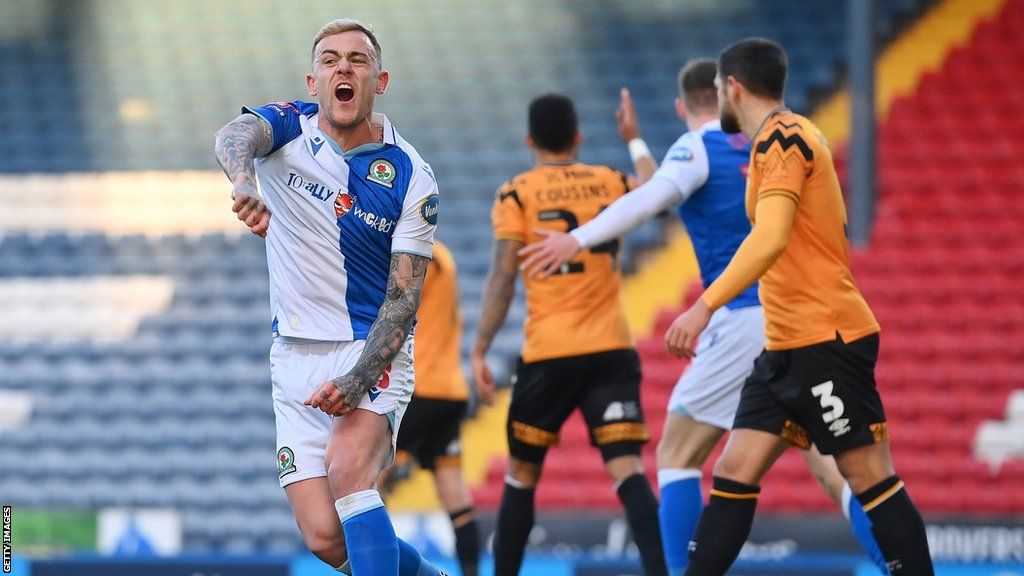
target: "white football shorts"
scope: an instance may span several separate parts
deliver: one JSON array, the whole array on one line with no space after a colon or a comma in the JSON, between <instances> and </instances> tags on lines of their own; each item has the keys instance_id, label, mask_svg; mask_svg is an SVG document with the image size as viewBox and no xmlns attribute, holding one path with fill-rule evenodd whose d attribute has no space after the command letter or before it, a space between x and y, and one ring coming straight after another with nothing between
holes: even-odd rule
<instances>
[{"instance_id":1,"label":"white football shorts","mask_svg":"<svg viewBox=\"0 0 1024 576\"><path fill-rule=\"evenodd\" d=\"M751 306L733 310L723 307L716 311L699 339L694 359L682 375L673 390L668 403L668 411L689 417L696 421L727 430L731 429L744 383L753 368L754 360L764 350L765 342L763 310L761 306Z\"/></svg>"},{"instance_id":2,"label":"white football shorts","mask_svg":"<svg viewBox=\"0 0 1024 576\"><path fill-rule=\"evenodd\" d=\"M327 445L335 417L303 404L307 398L325 382L347 373L356 363L364 347L364 340L343 342L286 343L276 340L272 345L270 355L271 375L276 422L278 471L281 487L309 478L326 476L325 458ZM393 460L400 424L414 390L413 340L410 336L380 380L362 399L358 408L387 416L391 427L392 450L388 463Z\"/></svg>"}]
</instances>

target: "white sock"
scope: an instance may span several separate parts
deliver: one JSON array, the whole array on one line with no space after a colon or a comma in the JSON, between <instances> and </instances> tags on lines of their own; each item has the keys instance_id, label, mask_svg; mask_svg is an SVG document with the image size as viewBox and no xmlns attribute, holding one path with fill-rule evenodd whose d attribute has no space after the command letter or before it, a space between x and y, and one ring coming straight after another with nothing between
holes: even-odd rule
<instances>
[{"instance_id":1,"label":"white sock","mask_svg":"<svg viewBox=\"0 0 1024 576\"><path fill-rule=\"evenodd\" d=\"M384 507L383 501L378 491L370 489L356 492L336 500L335 505L340 521L344 524L346 520L352 517L377 508Z\"/></svg>"},{"instance_id":2,"label":"white sock","mask_svg":"<svg viewBox=\"0 0 1024 576\"><path fill-rule=\"evenodd\" d=\"M667 485L675 482L692 478L702 479L702 471L698 469L686 468L665 468L659 469L657 475L659 487L663 487Z\"/></svg>"}]
</instances>

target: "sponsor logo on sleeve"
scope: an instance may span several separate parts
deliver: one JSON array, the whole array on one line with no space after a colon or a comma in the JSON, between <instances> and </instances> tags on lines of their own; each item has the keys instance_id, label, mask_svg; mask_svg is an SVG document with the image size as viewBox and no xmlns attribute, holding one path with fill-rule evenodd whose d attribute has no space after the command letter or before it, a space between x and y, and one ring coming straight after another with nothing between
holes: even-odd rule
<instances>
[{"instance_id":1,"label":"sponsor logo on sleeve","mask_svg":"<svg viewBox=\"0 0 1024 576\"><path fill-rule=\"evenodd\" d=\"M286 110L293 112L295 114L299 114L299 110L292 102L282 101L277 101L267 105L267 107L275 109L278 113L282 117L286 115Z\"/></svg>"},{"instance_id":2,"label":"sponsor logo on sleeve","mask_svg":"<svg viewBox=\"0 0 1024 576\"><path fill-rule=\"evenodd\" d=\"M685 146L679 146L673 148L670 150L668 160L671 161L687 162L693 160L694 156L692 150Z\"/></svg>"},{"instance_id":3,"label":"sponsor logo on sleeve","mask_svg":"<svg viewBox=\"0 0 1024 576\"><path fill-rule=\"evenodd\" d=\"M439 206L439 196L435 194L424 200L420 207L420 217L426 222L431 225L437 225Z\"/></svg>"},{"instance_id":4,"label":"sponsor logo on sleeve","mask_svg":"<svg viewBox=\"0 0 1024 576\"><path fill-rule=\"evenodd\" d=\"M393 187L393 183L397 175L397 171L392 163L385 159L376 159L370 163L369 173L367 174L366 178L371 181L389 188Z\"/></svg>"}]
</instances>

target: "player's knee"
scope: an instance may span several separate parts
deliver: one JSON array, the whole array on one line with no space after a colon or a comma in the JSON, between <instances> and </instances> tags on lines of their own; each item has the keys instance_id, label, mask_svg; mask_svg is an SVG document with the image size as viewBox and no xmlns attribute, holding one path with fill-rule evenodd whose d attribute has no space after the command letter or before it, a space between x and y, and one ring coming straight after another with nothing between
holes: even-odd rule
<instances>
[{"instance_id":1,"label":"player's knee","mask_svg":"<svg viewBox=\"0 0 1024 576\"><path fill-rule=\"evenodd\" d=\"M516 482L520 488L534 488L539 482L541 475L541 465L529 462L510 457L507 474L509 478Z\"/></svg>"},{"instance_id":2,"label":"player's knee","mask_svg":"<svg viewBox=\"0 0 1024 576\"><path fill-rule=\"evenodd\" d=\"M332 462L328 467L327 474L332 492L339 497L365 490L373 489L379 474L379 467L371 462Z\"/></svg>"},{"instance_id":3,"label":"player's knee","mask_svg":"<svg viewBox=\"0 0 1024 576\"><path fill-rule=\"evenodd\" d=\"M674 461L676 449L676 441L664 435L659 441L656 450L656 456L658 468L677 467Z\"/></svg>"},{"instance_id":4,"label":"player's knee","mask_svg":"<svg viewBox=\"0 0 1024 576\"><path fill-rule=\"evenodd\" d=\"M319 559L332 567L336 567L342 564L346 558L346 552L341 534L333 531L310 531L310 533L303 533L303 539L308 549Z\"/></svg>"},{"instance_id":5,"label":"player's knee","mask_svg":"<svg viewBox=\"0 0 1024 576\"><path fill-rule=\"evenodd\" d=\"M888 452L888 447L878 444L853 449L837 455L836 460L839 470L854 493L858 494L863 492L895 474L891 459Z\"/></svg>"},{"instance_id":6,"label":"player's knee","mask_svg":"<svg viewBox=\"0 0 1024 576\"><path fill-rule=\"evenodd\" d=\"M716 462L713 468L713 476L752 485L758 485L759 479L748 468L741 459L730 457L724 453Z\"/></svg>"},{"instance_id":7,"label":"player's knee","mask_svg":"<svg viewBox=\"0 0 1024 576\"><path fill-rule=\"evenodd\" d=\"M862 493L873 487L888 478L894 475L895 471L891 468L868 468L861 470L854 470L849 472L845 477L853 493L857 494Z\"/></svg>"},{"instance_id":8,"label":"player's knee","mask_svg":"<svg viewBox=\"0 0 1024 576\"><path fill-rule=\"evenodd\" d=\"M607 471L614 482L618 483L636 474L643 474L644 472L641 460L639 456L630 456L621 456L608 460L605 464Z\"/></svg>"},{"instance_id":9,"label":"player's knee","mask_svg":"<svg viewBox=\"0 0 1024 576\"><path fill-rule=\"evenodd\" d=\"M692 442L687 442L686 438L672 437L665 435L659 441L656 452L658 469L675 468L701 468L709 450Z\"/></svg>"}]
</instances>

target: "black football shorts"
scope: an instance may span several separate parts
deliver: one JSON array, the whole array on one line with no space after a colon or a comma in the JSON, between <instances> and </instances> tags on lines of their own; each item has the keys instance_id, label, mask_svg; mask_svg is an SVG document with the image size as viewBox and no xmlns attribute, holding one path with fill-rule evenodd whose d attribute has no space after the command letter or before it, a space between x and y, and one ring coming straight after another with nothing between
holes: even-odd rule
<instances>
[{"instance_id":1,"label":"black football shorts","mask_svg":"<svg viewBox=\"0 0 1024 576\"><path fill-rule=\"evenodd\" d=\"M639 455L641 447L649 438L642 416L639 390L641 375L639 357L634 349L624 349L517 364L507 427L510 454L517 459L536 464L542 463L549 447L558 444L560 428L574 410L580 408L589 429L591 443L599 449L605 461L624 455Z\"/></svg>"},{"instance_id":2,"label":"black football shorts","mask_svg":"<svg viewBox=\"0 0 1024 576\"><path fill-rule=\"evenodd\" d=\"M450 400L419 397L414 395L401 421L396 447L400 454L397 460L404 460L403 452L412 456L422 469L433 470L439 467L452 467L461 466L460 426L467 410L467 402L462 400Z\"/></svg>"},{"instance_id":3,"label":"black football shorts","mask_svg":"<svg viewBox=\"0 0 1024 576\"><path fill-rule=\"evenodd\" d=\"M812 442L824 454L835 454L888 439L887 425L882 403L876 388L874 373L879 347L879 336L875 334L847 343L840 339L789 350L763 351L755 361L753 371L744 384L733 427L759 430L779 435L806 450Z\"/></svg>"}]
</instances>

